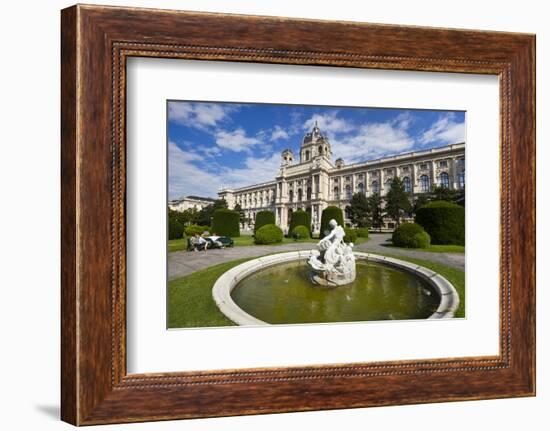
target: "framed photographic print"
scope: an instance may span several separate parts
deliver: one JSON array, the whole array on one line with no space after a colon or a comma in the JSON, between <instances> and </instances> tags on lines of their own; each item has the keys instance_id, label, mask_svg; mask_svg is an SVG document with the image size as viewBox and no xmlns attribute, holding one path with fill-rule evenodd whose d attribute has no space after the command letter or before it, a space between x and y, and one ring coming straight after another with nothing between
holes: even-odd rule
<instances>
[{"instance_id":1,"label":"framed photographic print","mask_svg":"<svg viewBox=\"0 0 550 431\"><path fill-rule=\"evenodd\" d=\"M62 11L62 420L80 425L526 396L535 395L535 53L534 35L80 5Z\"/></svg>"}]
</instances>

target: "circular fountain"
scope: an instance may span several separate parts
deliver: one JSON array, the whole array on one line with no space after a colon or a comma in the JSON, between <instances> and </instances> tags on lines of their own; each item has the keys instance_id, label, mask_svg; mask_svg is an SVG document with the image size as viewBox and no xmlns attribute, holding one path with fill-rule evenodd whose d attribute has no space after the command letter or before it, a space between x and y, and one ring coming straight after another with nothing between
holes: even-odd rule
<instances>
[{"instance_id":1,"label":"circular fountain","mask_svg":"<svg viewBox=\"0 0 550 431\"><path fill-rule=\"evenodd\" d=\"M368 253L352 252L353 244L344 244L342 232L334 232L339 226L331 221L332 232L318 244L318 250L281 253L254 259L234 267L225 273L216 281L212 292L215 302L224 315L238 325L252 325L343 322L386 320L436 319L453 317L459 303L458 295L452 284L439 274L421 266L393 258Z\"/></svg>"}]
</instances>

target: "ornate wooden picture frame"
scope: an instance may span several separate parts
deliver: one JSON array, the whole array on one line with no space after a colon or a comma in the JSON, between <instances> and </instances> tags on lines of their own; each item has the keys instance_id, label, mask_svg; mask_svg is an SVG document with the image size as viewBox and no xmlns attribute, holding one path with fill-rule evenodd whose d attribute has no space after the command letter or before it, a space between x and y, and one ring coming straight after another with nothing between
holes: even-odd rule
<instances>
[{"instance_id":1,"label":"ornate wooden picture frame","mask_svg":"<svg viewBox=\"0 0 550 431\"><path fill-rule=\"evenodd\" d=\"M525 396L535 395L535 35L339 22L77 5L62 11L61 45L62 51L62 155L62 347L61 416L64 421L80 425L360 407ZM126 374L126 235L125 231L126 155L126 60L132 56L301 65L324 65L359 68L470 73L498 75L500 84L501 219L500 224L500 355L494 356L274 368L144 374Z\"/></svg>"}]
</instances>

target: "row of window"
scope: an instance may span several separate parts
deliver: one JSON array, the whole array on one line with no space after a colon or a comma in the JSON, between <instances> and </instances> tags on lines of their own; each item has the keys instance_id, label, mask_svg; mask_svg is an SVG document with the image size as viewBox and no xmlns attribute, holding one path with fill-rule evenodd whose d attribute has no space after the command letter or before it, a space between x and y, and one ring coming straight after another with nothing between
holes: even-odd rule
<instances>
[{"instance_id":1,"label":"row of window","mask_svg":"<svg viewBox=\"0 0 550 431\"><path fill-rule=\"evenodd\" d=\"M421 175L419 179L419 186L420 192L430 192L430 178L426 175ZM450 188L450 182L448 173L444 172L439 175L439 187ZM404 177L402 181L404 189L409 194L412 190L411 181L409 177ZM459 188L463 189L465 184L464 172L458 173L458 182ZM379 184L376 180L371 183L371 191L374 193L380 193ZM345 193L347 199L351 198L352 191L350 185L345 185ZM359 183L357 186L357 192L364 194L365 190L363 183ZM333 190L334 198L339 200L339 189L336 185Z\"/></svg>"}]
</instances>

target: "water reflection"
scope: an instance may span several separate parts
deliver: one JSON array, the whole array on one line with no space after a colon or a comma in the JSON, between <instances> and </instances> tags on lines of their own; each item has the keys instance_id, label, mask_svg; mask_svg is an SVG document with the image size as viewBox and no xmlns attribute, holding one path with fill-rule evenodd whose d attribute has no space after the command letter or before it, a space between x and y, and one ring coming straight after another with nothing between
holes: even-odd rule
<instances>
[{"instance_id":1,"label":"water reflection","mask_svg":"<svg viewBox=\"0 0 550 431\"><path fill-rule=\"evenodd\" d=\"M356 321L419 319L427 318L437 309L439 302L438 294L424 281L406 272L379 264L358 262L356 280L351 284L334 288L323 288L313 285L309 279L307 266L302 262L295 262L270 267L248 277L240 282L232 292L233 299L245 311L263 321L274 324L293 323L345 322Z\"/></svg>"}]
</instances>

